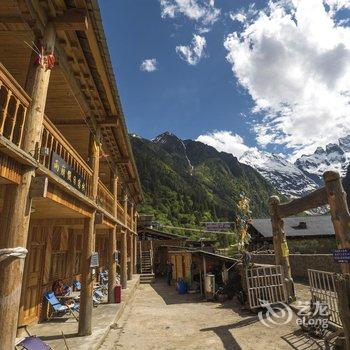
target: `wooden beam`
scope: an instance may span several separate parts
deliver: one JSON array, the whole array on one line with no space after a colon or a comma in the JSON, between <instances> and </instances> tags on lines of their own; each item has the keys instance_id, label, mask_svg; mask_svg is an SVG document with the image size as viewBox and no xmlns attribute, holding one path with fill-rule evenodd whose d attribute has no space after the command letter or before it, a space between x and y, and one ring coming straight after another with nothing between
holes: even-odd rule
<instances>
[{"instance_id":1,"label":"wooden beam","mask_svg":"<svg viewBox=\"0 0 350 350\"><path fill-rule=\"evenodd\" d=\"M116 164L121 165L128 165L130 162L130 158L120 158L116 160Z\"/></svg>"},{"instance_id":2,"label":"wooden beam","mask_svg":"<svg viewBox=\"0 0 350 350\"><path fill-rule=\"evenodd\" d=\"M111 117L107 117L102 121L98 123L101 127L118 127L118 123L119 119L118 116L109 116Z\"/></svg>"},{"instance_id":3,"label":"wooden beam","mask_svg":"<svg viewBox=\"0 0 350 350\"><path fill-rule=\"evenodd\" d=\"M82 270L82 288L80 300L80 310L78 330L78 334L81 336L91 335L92 331L92 301L93 283L92 272L90 266L90 262L92 254L95 248L95 228L96 210L91 218L85 220L84 225L83 245L82 254L82 261L83 265ZM91 138L89 154L91 162L91 167L93 172L92 177L92 196L94 201L96 202L98 190L98 182L100 146L101 136L100 128L97 128L95 136L91 135Z\"/></svg>"},{"instance_id":4,"label":"wooden beam","mask_svg":"<svg viewBox=\"0 0 350 350\"><path fill-rule=\"evenodd\" d=\"M60 120L55 120L54 123L55 126L78 126L87 125L87 123L85 119L58 119Z\"/></svg>"},{"instance_id":5,"label":"wooden beam","mask_svg":"<svg viewBox=\"0 0 350 350\"><path fill-rule=\"evenodd\" d=\"M117 245L116 228L109 230L108 243L108 297L108 302L110 303L114 303L115 301L114 294L114 290L116 283L116 270L117 264L115 258L115 254L117 249Z\"/></svg>"},{"instance_id":6,"label":"wooden beam","mask_svg":"<svg viewBox=\"0 0 350 350\"><path fill-rule=\"evenodd\" d=\"M269 211L271 218L272 229L273 235L273 241L275 257L275 265L281 265L283 269L285 281L284 282L289 300L295 300L295 296L294 285L292 277L290 264L289 257L289 252L287 243L286 236L284 229L284 224L283 220L280 215L279 210L279 206L280 200L278 196L272 196L269 200Z\"/></svg>"},{"instance_id":7,"label":"wooden beam","mask_svg":"<svg viewBox=\"0 0 350 350\"><path fill-rule=\"evenodd\" d=\"M328 203L327 195L325 187L318 189L303 197L295 199L290 202L283 204L278 204L278 215L282 218L297 214L302 212L308 210L322 206Z\"/></svg>"},{"instance_id":8,"label":"wooden beam","mask_svg":"<svg viewBox=\"0 0 350 350\"><path fill-rule=\"evenodd\" d=\"M32 179L32 180L30 188L30 192L29 197L33 199L34 198L45 198L47 197L48 183L48 178L46 177L36 177Z\"/></svg>"},{"instance_id":9,"label":"wooden beam","mask_svg":"<svg viewBox=\"0 0 350 350\"><path fill-rule=\"evenodd\" d=\"M81 228L82 230L84 223L84 219L78 218L62 218L42 219L35 219L31 218L31 224L33 225L46 226L66 226L72 228L72 227L77 228Z\"/></svg>"},{"instance_id":10,"label":"wooden beam","mask_svg":"<svg viewBox=\"0 0 350 350\"><path fill-rule=\"evenodd\" d=\"M89 20L87 35L88 40L91 50L92 54L96 63L96 67L98 71L102 81L102 83L105 89L107 97L112 113L117 114L117 108L112 91L110 84L109 78L109 74L105 65L105 61L101 53L101 50L97 40L95 32Z\"/></svg>"},{"instance_id":11,"label":"wooden beam","mask_svg":"<svg viewBox=\"0 0 350 350\"><path fill-rule=\"evenodd\" d=\"M103 213L97 212L95 218L95 223L96 225L100 225L103 224L104 218L104 217Z\"/></svg>"},{"instance_id":12,"label":"wooden beam","mask_svg":"<svg viewBox=\"0 0 350 350\"><path fill-rule=\"evenodd\" d=\"M127 271L128 271L127 266L127 231L126 229L122 229L121 234L122 235L121 240L121 263L120 261L121 269L121 284L123 289L126 289L127 287L127 276L128 278Z\"/></svg>"},{"instance_id":13,"label":"wooden beam","mask_svg":"<svg viewBox=\"0 0 350 350\"><path fill-rule=\"evenodd\" d=\"M24 23L24 21L22 17L18 16L1 16L0 19L0 23L3 24L20 24Z\"/></svg>"},{"instance_id":14,"label":"wooden beam","mask_svg":"<svg viewBox=\"0 0 350 350\"><path fill-rule=\"evenodd\" d=\"M75 9L71 8L73 9L69 9L61 15L53 19L54 27L55 25L56 30L73 31L78 30L83 31L87 31L88 29L88 20L87 13L85 10L79 9Z\"/></svg>"},{"instance_id":15,"label":"wooden beam","mask_svg":"<svg viewBox=\"0 0 350 350\"><path fill-rule=\"evenodd\" d=\"M347 203L346 196L339 173L334 171L326 171L324 174L324 178L328 199L330 206L330 210L333 224L338 248L341 249L350 249L350 215ZM341 269L342 273L346 274L350 274L350 263L341 263Z\"/></svg>"}]
</instances>

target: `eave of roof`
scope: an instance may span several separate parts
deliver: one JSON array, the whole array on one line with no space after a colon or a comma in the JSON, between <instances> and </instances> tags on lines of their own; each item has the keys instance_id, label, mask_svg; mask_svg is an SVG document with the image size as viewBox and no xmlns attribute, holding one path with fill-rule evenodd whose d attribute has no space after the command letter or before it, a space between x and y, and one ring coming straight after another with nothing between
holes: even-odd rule
<instances>
[{"instance_id":1,"label":"eave of roof","mask_svg":"<svg viewBox=\"0 0 350 350\"><path fill-rule=\"evenodd\" d=\"M103 52L109 74L109 83L114 96L115 101L117 105L120 115L120 120L122 124L122 128L128 151L136 179L137 188L140 198L141 202L144 198L142 188L139 176L130 141L128 133L124 115L120 98L118 92L116 82L116 78L113 69L109 52L101 17L99 5L97 0L87 0L92 6L95 20L102 43L101 52Z\"/></svg>"},{"instance_id":2,"label":"eave of roof","mask_svg":"<svg viewBox=\"0 0 350 350\"><path fill-rule=\"evenodd\" d=\"M296 217L289 217L283 219L284 223L284 229L287 237L319 237L334 236L334 228L330 216L326 215L314 215L316 216ZM253 219L252 226L262 235L267 238L271 238L273 236L271 222L269 218L264 219ZM305 229L298 229L294 228L301 222L306 222L307 228Z\"/></svg>"}]
</instances>

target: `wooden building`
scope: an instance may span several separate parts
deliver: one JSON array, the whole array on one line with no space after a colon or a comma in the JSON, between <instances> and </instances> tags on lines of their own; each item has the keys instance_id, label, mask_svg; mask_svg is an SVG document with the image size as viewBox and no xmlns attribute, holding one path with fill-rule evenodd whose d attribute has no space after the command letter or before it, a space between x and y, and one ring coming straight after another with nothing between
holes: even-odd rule
<instances>
[{"instance_id":1,"label":"wooden building","mask_svg":"<svg viewBox=\"0 0 350 350\"><path fill-rule=\"evenodd\" d=\"M37 322L41 318L43 293L51 288L53 281L59 278L68 283L75 279L83 281L80 302L79 335L91 334L92 288L93 281L90 260L93 252L99 252L99 268L109 270L109 301L113 303L113 289L116 278L116 249L122 253L119 261L122 284L124 288L134 272L136 261L137 205L143 198L113 72L97 0L47 0L1 0L0 6L0 223L0 349L13 349L17 327Z\"/></svg>"},{"instance_id":2,"label":"wooden building","mask_svg":"<svg viewBox=\"0 0 350 350\"><path fill-rule=\"evenodd\" d=\"M288 240L289 249L291 252L314 253L328 253L334 249L336 249L336 242L334 229L330 215L315 215L313 216L301 216L289 217L284 220L284 229L286 237ZM270 218L266 219L253 219L249 229L249 233L251 236L251 240L249 244L249 250L273 250L273 233Z\"/></svg>"}]
</instances>

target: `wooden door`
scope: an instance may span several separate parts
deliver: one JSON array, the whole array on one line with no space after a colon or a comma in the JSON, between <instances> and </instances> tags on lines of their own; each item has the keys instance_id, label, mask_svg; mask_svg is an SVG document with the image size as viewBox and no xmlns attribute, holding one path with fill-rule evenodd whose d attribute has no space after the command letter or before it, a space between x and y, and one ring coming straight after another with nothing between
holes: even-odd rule
<instances>
[{"instance_id":1,"label":"wooden door","mask_svg":"<svg viewBox=\"0 0 350 350\"><path fill-rule=\"evenodd\" d=\"M35 227L31 231L28 246L28 253L25 264L24 277L24 285L22 292L21 312L19 320L19 325L27 325L38 321L39 317L40 305L42 299L41 290L43 271L44 263L45 245L43 228Z\"/></svg>"}]
</instances>

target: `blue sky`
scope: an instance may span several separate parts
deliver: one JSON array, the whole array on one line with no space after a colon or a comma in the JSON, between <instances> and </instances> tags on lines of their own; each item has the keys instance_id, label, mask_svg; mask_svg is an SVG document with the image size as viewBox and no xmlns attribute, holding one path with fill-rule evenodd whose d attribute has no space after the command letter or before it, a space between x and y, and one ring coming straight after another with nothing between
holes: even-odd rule
<instances>
[{"instance_id":1,"label":"blue sky","mask_svg":"<svg viewBox=\"0 0 350 350\"><path fill-rule=\"evenodd\" d=\"M313 151L315 147L334 141L350 131L341 126L325 137L318 127L311 133L306 129L316 122L323 123L323 116L328 113L333 124L342 124L348 111L349 98L342 93L350 90L350 84L342 79L350 70L347 58L350 51L349 36L344 36L341 30L348 27L346 21L340 22L339 18L346 18L349 1L333 0L301 0L299 5L284 5L289 1L277 2L275 7L265 1L189 0L102 0L100 4L107 39L129 131L150 139L165 131L169 131L184 139L207 135L203 140L221 150L231 151L235 154L252 147L293 155ZM195 34L205 39L206 44L198 61L192 65L185 61L176 50L176 46L189 46ZM141 70L140 66L145 59L157 59L156 70L150 72ZM213 10L220 11L215 23L207 25L205 21ZM330 102L332 108L319 105L319 99L329 98L334 97ZM191 18L192 13L203 8L209 10L205 15ZM320 96L313 96L310 92L316 88L321 91ZM337 60L337 67L326 68L332 60ZM242 146L238 151L232 144L236 142ZM296 47L295 43L303 43L304 47ZM227 133L213 135L216 130ZM174 11L168 15L164 14L165 10ZM324 69L316 72L314 66ZM315 64L310 64L310 59L315 60ZM251 34L244 33L248 29Z\"/></svg>"},{"instance_id":2,"label":"blue sky","mask_svg":"<svg viewBox=\"0 0 350 350\"><path fill-rule=\"evenodd\" d=\"M205 55L195 67L180 59L175 50L176 45L188 44L192 40L195 24L183 17L173 20L168 18L162 19L159 0L133 0L111 1L101 1L102 15L118 85L129 130L147 138L152 138L165 131L170 131L182 138L196 138L202 134L215 129L231 130L242 135L254 145L254 138L249 137L249 129L240 113L248 113L251 106L249 95L236 85L236 80L232 74L230 65L225 58L227 52L223 45L224 37L240 24L232 22L227 13L220 22L215 23L211 32L206 34L207 46ZM156 57L159 64L158 71L151 73L140 71L139 66L144 59ZM235 1L235 6L225 6L227 12L241 8L239 1ZM222 8L229 1L218 1L216 6Z\"/></svg>"}]
</instances>

